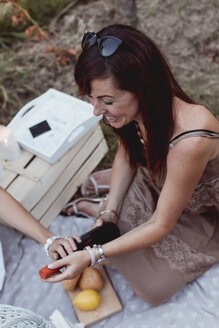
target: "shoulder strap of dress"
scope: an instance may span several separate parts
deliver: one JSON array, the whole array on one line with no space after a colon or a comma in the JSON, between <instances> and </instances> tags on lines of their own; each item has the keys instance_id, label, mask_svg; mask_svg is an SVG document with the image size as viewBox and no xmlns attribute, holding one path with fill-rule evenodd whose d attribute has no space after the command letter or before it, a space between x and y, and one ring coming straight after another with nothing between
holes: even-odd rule
<instances>
[{"instance_id":1,"label":"shoulder strap of dress","mask_svg":"<svg viewBox=\"0 0 219 328\"><path fill-rule=\"evenodd\" d=\"M196 130L190 130L182 133L178 135L171 140L169 144L169 148L172 148L176 143L182 139L190 137L200 137L215 138L219 138L219 133L213 131L202 129L198 129Z\"/></svg>"}]
</instances>

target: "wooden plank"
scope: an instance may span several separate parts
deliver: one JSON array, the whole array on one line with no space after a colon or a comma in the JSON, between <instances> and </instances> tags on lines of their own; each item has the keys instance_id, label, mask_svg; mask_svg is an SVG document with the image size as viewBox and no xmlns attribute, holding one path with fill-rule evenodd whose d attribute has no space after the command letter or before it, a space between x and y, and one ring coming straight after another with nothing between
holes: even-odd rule
<instances>
[{"instance_id":1,"label":"wooden plank","mask_svg":"<svg viewBox=\"0 0 219 328\"><path fill-rule=\"evenodd\" d=\"M47 165L48 164L28 152L25 151L24 154L23 163L20 161L13 163L12 164L8 163L9 167L13 168L13 164L15 169L20 167L21 169L20 174L18 174L15 180L8 186L7 191L17 200L23 205L23 199L27 196L29 196L33 187L38 183L44 172L45 165ZM39 160L41 164L40 167L36 170L33 163L37 163ZM24 172L23 176L22 174L22 169Z\"/></svg>"},{"instance_id":2,"label":"wooden plank","mask_svg":"<svg viewBox=\"0 0 219 328\"><path fill-rule=\"evenodd\" d=\"M85 327L88 327L110 316L123 310L122 305L114 289L109 278L104 269L101 265L96 265L95 267L101 274L104 280L104 284L103 288L99 292L101 299L100 304L95 310L89 311L82 311L73 305L74 309L79 321L84 323ZM72 302L75 297L81 290L78 286L73 292L67 292Z\"/></svg>"},{"instance_id":3,"label":"wooden plank","mask_svg":"<svg viewBox=\"0 0 219 328\"><path fill-rule=\"evenodd\" d=\"M41 184L41 180L44 175L51 168L51 164L50 164L42 159L35 157L26 168L26 173L31 172L29 176L28 175L24 176L21 175L17 177L17 179L9 186L8 191L9 192L28 210L30 210L30 206L25 206L24 202L27 198L29 201L32 194L32 191L36 186ZM39 181L35 181L35 180L30 178L31 173L33 172L37 172L38 180Z\"/></svg>"},{"instance_id":4,"label":"wooden plank","mask_svg":"<svg viewBox=\"0 0 219 328\"><path fill-rule=\"evenodd\" d=\"M23 176L35 182L38 182L42 176L42 170L34 170L32 167L32 170L29 170L25 168L23 168L19 166L15 163L9 162L4 162L3 164L3 168L7 168L7 171L11 172L16 175ZM37 160L37 159L36 157L34 160L34 164Z\"/></svg>"},{"instance_id":5,"label":"wooden plank","mask_svg":"<svg viewBox=\"0 0 219 328\"><path fill-rule=\"evenodd\" d=\"M0 181L0 185L3 189L7 190L7 188L14 179L16 178L17 174L16 174L12 172L10 172L4 169L4 175L2 179Z\"/></svg>"},{"instance_id":6,"label":"wooden plank","mask_svg":"<svg viewBox=\"0 0 219 328\"><path fill-rule=\"evenodd\" d=\"M14 161L7 162L5 161L0 160L1 163L4 168L5 173L4 177L0 180L0 186L5 189L7 189L7 188L18 175L18 174L11 171L7 170L7 163L10 164L10 163L13 164L15 163L17 167L24 168L26 164L30 161L33 156L33 154L31 154L28 152L22 149L21 152L20 156Z\"/></svg>"},{"instance_id":7,"label":"wooden plank","mask_svg":"<svg viewBox=\"0 0 219 328\"><path fill-rule=\"evenodd\" d=\"M96 130L94 134L89 138L89 143L87 142L83 145L77 155L71 163L69 164L58 178L55 183L41 200L35 207L32 211L33 216L41 217L43 214L58 196L59 194L64 188L83 164L87 160L103 137L103 136L100 130Z\"/></svg>"},{"instance_id":8,"label":"wooden plank","mask_svg":"<svg viewBox=\"0 0 219 328\"><path fill-rule=\"evenodd\" d=\"M50 208L47 211L41 218L35 214L35 216L46 228L51 224L54 219L60 212L63 207L73 196L79 187L85 179L94 169L98 164L107 152L108 151L108 147L104 138L99 145L92 154L89 158L79 170L76 174L68 183L64 189L54 201Z\"/></svg>"},{"instance_id":9,"label":"wooden plank","mask_svg":"<svg viewBox=\"0 0 219 328\"><path fill-rule=\"evenodd\" d=\"M8 192L19 202L25 207L23 204L23 200L32 194L31 193L31 192L35 185L37 185L37 181L36 183L35 181L23 176L18 176L13 182L7 189ZM29 210L29 208L26 209Z\"/></svg>"}]
</instances>

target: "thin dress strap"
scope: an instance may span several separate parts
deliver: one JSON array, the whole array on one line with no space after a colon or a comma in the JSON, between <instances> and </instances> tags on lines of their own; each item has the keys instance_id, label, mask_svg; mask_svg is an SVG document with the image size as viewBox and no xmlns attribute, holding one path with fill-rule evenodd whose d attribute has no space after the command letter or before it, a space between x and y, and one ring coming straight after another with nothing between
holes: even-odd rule
<instances>
[{"instance_id":1,"label":"thin dress strap","mask_svg":"<svg viewBox=\"0 0 219 328\"><path fill-rule=\"evenodd\" d=\"M219 133L208 130L200 129L196 130L190 130L182 133L178 135L171 140L169 144L169 148L172 148L176 143L182 139L192 137L200 137L215 138L219 138Z\"/></svg>"}]
</instances>

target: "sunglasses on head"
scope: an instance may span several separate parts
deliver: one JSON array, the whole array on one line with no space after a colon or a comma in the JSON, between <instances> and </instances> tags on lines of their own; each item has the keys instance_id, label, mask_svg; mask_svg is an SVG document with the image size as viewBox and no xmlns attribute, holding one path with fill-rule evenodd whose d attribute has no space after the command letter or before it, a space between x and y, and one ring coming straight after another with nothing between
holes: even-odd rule
<instances>
[{"instance_id":1,"label":"sunglasses on head","mask_svg":"<svg viewBox=\"0 0 219 328\"><path fill-rule=\"evenodd\" d=\"M123 41L120 39L116 37L112 36L107 36L100 38L98 38L95 32L88 30L84 33L84 35L82 41L82 49L83 49L88 46L89 47L94 45L97 43L99 54L104 57L108 57L112 55L116 52L118 48L122 43Z\"/></svg>"}]
</instances>

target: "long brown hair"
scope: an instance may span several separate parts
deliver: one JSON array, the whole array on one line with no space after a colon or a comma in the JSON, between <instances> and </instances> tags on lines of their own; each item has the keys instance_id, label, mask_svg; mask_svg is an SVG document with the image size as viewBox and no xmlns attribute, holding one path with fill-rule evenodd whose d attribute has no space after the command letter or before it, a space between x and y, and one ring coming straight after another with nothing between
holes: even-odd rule
<instances>
[{"instance_id":1,"label":"long brown hair","mask_svg":"<svg viewBox=\"0 0 219 328\"><path fill-rule=\"evenodd\" d=\"M147 147L145 153L137 135L135 122L131 122L122 128L114 130L119 137L126 150L129 157L130 164L134 166L141 164L147 165L153 176L158 173L164 173L166 168L166 160L170 139L173 133L174 122L173 115L173 97L176 96L189 103L193 103L191 99L183 91L174 77L164 57L153 41L142 32L130 26L126 25L116 24L104 28L97 33L98 38L111 35L121 39L123 42L115 53L109 57L101 57L96 46L85 47L78 58L75 68L75 79L81 94L89 94L91 80L112 77L117 88L131 92L137 96L139 101L139 110L141 111L147 136Z\"/></svg>"}]
</instances>

